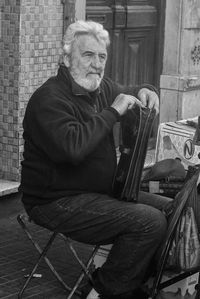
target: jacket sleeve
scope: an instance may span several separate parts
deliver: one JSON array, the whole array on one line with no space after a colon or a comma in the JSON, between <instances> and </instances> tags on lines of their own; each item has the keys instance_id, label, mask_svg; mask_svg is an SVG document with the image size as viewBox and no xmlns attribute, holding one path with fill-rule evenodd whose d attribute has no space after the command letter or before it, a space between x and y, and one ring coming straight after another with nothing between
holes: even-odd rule
<instances>
[{"instance_id":1,"label":"jacket sleeve","mask_svg":"<svg viewBox=\"0 0 200 299\"><path fill-rule=\"evenodd\" d=\"M114 124L117 120L117 115L110 109L104 109L99 113L92 113L88 119L84 121L79 121L79 117L77 117L77 112L74 106L66 101L60 101L55 94L48 93L48 97L44 92L37 94L37 97L33 96L28 105L24 120L24 139L32 143L34 147L38 149L43 155L47 155L48 158L57 163L66 162L77 164L82 161L97 148L99 144L112 130Z\"/></svg>"},{"instance_id":2,"label":"jacket sleeve","mask_svg":"<svg viewBox=\"0 0 200 299\"><path fill-rule=\"evenodd\" d=\"M115 94L116 96L121 93L130 94L136 97L138 96L139 89L146 88L152 91L156 92L157 95L159 95L159 92L157 88L150 84L146 83L136 86L128 86L128 87L123 85L117 84L114 83L113 85Z\"/></svg>"},{"instance_id":3,"label":"jacket sleeve","mask_svg":"<svg viewBox=\"0 0 200 299\"><path fill-rule=\"evenodd\" d=\"M108 95L110 91L112 95L112 97L108 96L108 100L111 99L111 101L107 104L111 105L115 98L121 93L133 95L133 96L138 97L138 93L140 89L145 88L149 89L152 91L156 92L156 93L159 97L159 92L157 88L150 84L146 83L136 86L128 86L122 85L118 83L113 82L111 79L107 78L105 78L104 83L106 87L107 91L108 90ZM112 90L113 91L109 90L111 88ZM112 86L112 88L111 87Z\"/></svg>"}]
</instances>

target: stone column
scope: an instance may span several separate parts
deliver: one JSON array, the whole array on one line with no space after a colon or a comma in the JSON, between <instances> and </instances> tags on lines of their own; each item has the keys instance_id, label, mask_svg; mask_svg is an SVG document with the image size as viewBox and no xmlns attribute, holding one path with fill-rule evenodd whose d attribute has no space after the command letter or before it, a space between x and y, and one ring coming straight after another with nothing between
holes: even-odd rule
<instances>
[{"instance_id":1,"label":"stone column","mask_svg":"<svg viewBox=\"0 0 200 299\"><path fill-rule=\"evenodd\" d=\"M166 0L166 14L164 36L164 48L163 69L160 82L161 94L160 122L173 121L200 115L200 0Z\"/></svg>"}]
</instances>

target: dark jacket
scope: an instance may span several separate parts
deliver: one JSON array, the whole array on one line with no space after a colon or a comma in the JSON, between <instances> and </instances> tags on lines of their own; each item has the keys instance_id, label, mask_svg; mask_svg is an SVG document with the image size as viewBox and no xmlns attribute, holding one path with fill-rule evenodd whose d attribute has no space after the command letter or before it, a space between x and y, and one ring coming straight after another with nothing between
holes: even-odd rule
<instances>
[{"instance_id":1,"label":"dark jacket","mask_svg":"<svg viewBox=\"0 0 200 299\"><path fill-rule=\"evenodd\" d=\"M57 76L53 77L48 80L33 94L28 103L23 123L24 133L24 159L22 162L22 176L20 190L27 196L24 196L24 203L29 205L42 204L55 200L67 195L90 192L107 193L111 193L112 182L116 167L116 156L112 130L119 117L118 113L113 109L110 106L118 94L126 91L122 87L114 83L109 79L104 78L101 83L100 88L94 92L89 93L74 82L66 67L63 65L59 68ZM138 88L131 92L136 95Z\"/></svg>"}]
</instances>

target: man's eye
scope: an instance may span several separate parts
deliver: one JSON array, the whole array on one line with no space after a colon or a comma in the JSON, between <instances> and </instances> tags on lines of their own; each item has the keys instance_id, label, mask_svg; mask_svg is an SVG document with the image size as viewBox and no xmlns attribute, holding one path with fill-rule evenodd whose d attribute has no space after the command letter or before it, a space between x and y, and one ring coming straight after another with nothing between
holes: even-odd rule
<instances>
[{"instance_id":1,"label":"man's eye","mask_svg":"<svg viewBox=\"0 0 200 299\"><path fill-rule=\"evenodd\" d=\"M100 55L100 59L103 60L107 59L106 58L106 56L104 55Z\"/></svg>"},{"instance_id":2,"label":"man's eye","mask_svg":"<svg viewBox=\"0 0 200 299\"><path fill-rule=\"evenodd\" d=\"M100 55L99 58L101 62L105 62L106 60L106 55Z\"/></svg>"},{"instance_id":3,"label":"man's eye","mask_svg":"<svg viewBox=\"0 0 200 299\"><path fill-rule=\"evenodd\" d=\"M86 57L92 57L93 54L88 52L83 55Z\"/></svg>"}]
</instances>

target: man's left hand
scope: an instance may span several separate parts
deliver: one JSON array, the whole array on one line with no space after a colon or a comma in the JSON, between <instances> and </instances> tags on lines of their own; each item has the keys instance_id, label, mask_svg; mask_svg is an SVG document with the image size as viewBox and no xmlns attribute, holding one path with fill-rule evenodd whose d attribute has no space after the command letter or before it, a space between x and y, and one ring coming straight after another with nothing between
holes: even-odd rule
<instances>
[{"instance_id":1,"label":"man's left hand","mask_svg":"<svg viewBox=\"0 0 200 299\"><path fill-rule=\"evenodd\" d=\"M143 105L150 108L150 109L154 108L156 110L156 114L160 113L159 112L159 99L157 93L147 88L143 88L139 90L138 95L139 100L141 101Z\"/></svg>"}]
</instances>

